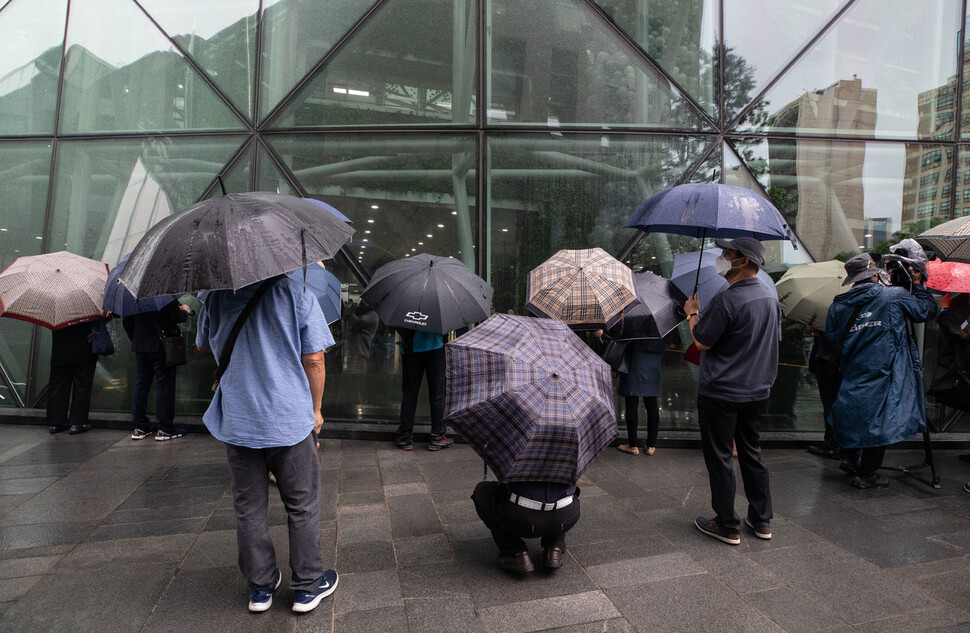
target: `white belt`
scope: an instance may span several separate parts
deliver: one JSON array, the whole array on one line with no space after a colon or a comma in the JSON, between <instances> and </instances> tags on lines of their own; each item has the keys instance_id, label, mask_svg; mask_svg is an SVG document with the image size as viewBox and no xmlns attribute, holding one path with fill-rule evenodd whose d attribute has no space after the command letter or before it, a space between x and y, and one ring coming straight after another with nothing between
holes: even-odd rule
<instances>
[{"instance_id":1,"label":"white belt","mask_svg":"<svg viewBox=\"0 0 970 633\"><path fill-rule=\"evenodd\" d=\"M546 503L523 497L515 493L511 493L509 499L510 502L529 509L543 511L551 511L563 508L569 505L573 502L573 495L569 495L560 499L556 502Z\"/></svg>"}]
</instances>

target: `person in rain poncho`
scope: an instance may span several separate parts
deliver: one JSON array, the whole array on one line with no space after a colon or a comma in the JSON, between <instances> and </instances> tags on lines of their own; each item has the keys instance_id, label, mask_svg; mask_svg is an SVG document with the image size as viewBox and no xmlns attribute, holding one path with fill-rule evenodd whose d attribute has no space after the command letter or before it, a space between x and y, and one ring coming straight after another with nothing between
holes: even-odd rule
<instances>
[{"instance_id":1,"label":"person in rain poncho","mask_svg":"<svg viewBox=\"0 0 970 633\"><path fill-rule=\"evenodd\" d=\"M926 428L922 368L910 323L925 323L936 316L937 304L933 297L922 285L923 275L918 264L902 264L912 281L911 288L883 285L883 268L868 253L852 257L845 265L847 276L842 285L854 284L850 290L836 297L828 312L825 335L833 345L845 334L841 360L843 380L830 413L831 424L839 445L847 449L863 449L851 483L858 488L886 487L888 479L875 475L881 465L887 446L913 436Z\"/></svg>"}]
</instances>

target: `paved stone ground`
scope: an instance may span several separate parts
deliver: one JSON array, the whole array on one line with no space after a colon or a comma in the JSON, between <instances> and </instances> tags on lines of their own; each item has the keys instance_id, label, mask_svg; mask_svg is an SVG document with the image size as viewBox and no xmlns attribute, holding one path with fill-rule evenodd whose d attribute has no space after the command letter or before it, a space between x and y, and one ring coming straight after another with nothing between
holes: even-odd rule
<instances>
[{"instance_id":1,"label":"paved stone ground","mask_svg":"<svg viewBox=\"0 0 970 633\"><path fill-rule=\"evenodd\" d=\"M323 488L321 533L325 557L341 574L338 590L311 614L297 617L289 609L285 514L277 500L270 511L284 579L271 611L256 616L245 611L249 592L235 565L235 536L224 451L211 437L196 433L172 442L130 441L124 431L96 429L82 436L48 435L42 426L0 425L0 632L309 631L514 632L535 631L729 631L850 632L970 631L970 496L962 491L970 466L956 461L957 450L937 452L944 487L937 491L900 474L891 474L890 489L866 491L853 490L833 463L794 449L767 449L775 508L774 539L762 542L746 531L738 548L702 536L690 524L696 515L709 513L709 492L700 450L660 448L654 457L633 457L608 448L583 477L582 520L568 536L569 549L562 570L515 578L496 569L494 547L468 496L482 475L481 462L466 445L431 454L420 443L414 453L404 453L384 442L326 439L321 450ZM915 451L890 451L886 464L912 464L922 457Z\"/></svg>"}]
</instances>

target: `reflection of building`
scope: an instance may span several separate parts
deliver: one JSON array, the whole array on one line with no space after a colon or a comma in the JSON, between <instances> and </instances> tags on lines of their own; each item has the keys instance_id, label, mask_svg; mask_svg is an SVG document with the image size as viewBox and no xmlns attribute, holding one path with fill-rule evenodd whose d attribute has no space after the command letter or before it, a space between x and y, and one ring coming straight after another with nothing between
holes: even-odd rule
<instances>
[{"instance_id":1,"label":"reflection of building","mask_svg":"<svg viewBox=\"0 0 970 633\"><path fill-rule=\"evenodd\" d=\"M771 171L771 188L779 187L787 191L789 199L797 201L797 209L787 209L790 223L811 253L836 253L855 250L862 244L865 232L863 189L856 184L862 181L866 145L819 141L768 140ZM770 120L771 127L800 132L837 133L841 131L873 132L876 124L876 90L862 88L862 79L855 78L839 81L822 90L807 93L780 109Z\"/></svg>"},{"instance_id":2,"label":"reflection of building","mask_svg":"<svg viewBox=\"0 0 970 633\"><path fill-rule=\"evenodd\" d=\"M867 218L865 221L865 230L862 244L866 250L872 249L877 244L890 239L893 227L891 218L885 217L880 217L876 218Z\"/></svg>"},{"instance_id":3,"label":"reflection of building","mask_svg":"<svg viewBox=\"0 0 970 633\"><path fill-rule=\"evenodd\" d=\"M953 149L910 142L906 147L906 165L902 212L902 225L918 223L928 225L931 217L950 217L970 214L970 155L965 155L960 166L953 170ZM956 109L957 77L953 76L942 86L920 93L918 100L918 136L923 139L931 139L935 141L953 141L956 131ZM967 106L970 95L970 82L965 82L963 93L963 113L961 118L964 126L970 125L970 110ZM970 49L964 55L964 75L970 72Z\"/></svg>"}]
</instances>

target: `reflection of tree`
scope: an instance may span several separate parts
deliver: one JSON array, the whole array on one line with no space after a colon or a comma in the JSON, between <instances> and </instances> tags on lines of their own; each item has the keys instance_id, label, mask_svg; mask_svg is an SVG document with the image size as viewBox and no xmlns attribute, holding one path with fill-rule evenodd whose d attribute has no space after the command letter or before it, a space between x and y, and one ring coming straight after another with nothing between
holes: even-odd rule
<instances>
[{"instance_id":1,"label":"reflection of tree","mask_svg":"<svg viewBox=\"0 0 970 633\"><path fill-rule=\"evenodd\" d=\"M905 225L898 231L894 232L889 240L884 240L879 242L873 247L872 252L882 254L886 254L890 252L889 248L903 240L909 238L913 238L927 230L935 227L949 220L949 218L944 216L931 216L933 217L924 218Z\"/></svg>"}]
</instances>

